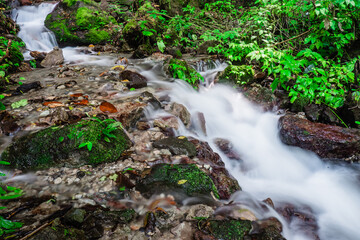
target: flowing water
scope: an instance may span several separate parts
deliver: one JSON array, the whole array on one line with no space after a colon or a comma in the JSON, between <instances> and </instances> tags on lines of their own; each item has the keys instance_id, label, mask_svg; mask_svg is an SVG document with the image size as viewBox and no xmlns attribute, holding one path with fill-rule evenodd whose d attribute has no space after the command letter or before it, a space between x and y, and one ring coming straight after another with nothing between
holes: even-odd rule
<instances>
[{"instance_id":1,"label":"flowing water","mask_svg":"<svg viewBox=\"0 0 360 240\"><path fill-rule=\"evenodd\" d=\"M204 114L205 119L206 133L202 125L194 116L191 130L182 126L176 134L194 137L207 142L220 154L227 168L238 181L243 190L233 195L232 200L248 207L260 218L274 216L280 219L284 225L284 236L288 239L312 239L303 233L301 222L295 221L288 223L274 211L270 212L261 211L257 206L259 202L269 197L274 201L275 206L284 203L290 203L300 209L314 216L319 227L318 232L320 239L347 240L355 240L360 238L360 211L359 164L347 165L324 163L315 154L293 147L282 144L278 136L278 116L273 113L263 111L257 106L252 104L232 88L225 86L213 84L213 80L217 72L223 70L227 65L215 61L212 66L201 64L197 66L198 70L205 78L205 83L197 92L184 81L167 79L162 69L162 64L142 60L133 62L135 69L148 78L150 87L154 88L157 96L169 96L171 100L185 105L193 116L200 112ZM23 35L23 28L28 26L26 20L29 16L38 15L35 11L45 8L49 11L54 7L47 4L42 4L37 7L24 7L14 10L13 17L20 23L22 30L19 35L27 44L28 48L35 50L31 46L48 46L51 37L41 37L41 43L36 43L36 38L29 40L31 36ZM232 143L234 150L240 154L241 160L231 160L218 149L213 141L218 138L227 139ZM114 65L113 59L90 56L79 63L86 64ZM83 55L79 53L74 54L74 49L69 49L65 51L68 59L73 55L74 62L79 62ZM162 111L148 109L148 118L154 118L158 115L169 114ZM39 18L31 24L43 27L41 33L48 32L43 26L44 17Z\"/></svg>"}]
</instances>

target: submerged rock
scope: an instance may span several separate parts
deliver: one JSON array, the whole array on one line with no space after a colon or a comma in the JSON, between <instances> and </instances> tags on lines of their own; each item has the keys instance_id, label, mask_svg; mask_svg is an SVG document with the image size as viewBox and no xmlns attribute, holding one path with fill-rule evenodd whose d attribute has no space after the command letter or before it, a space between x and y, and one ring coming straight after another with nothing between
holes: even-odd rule
<instances>
[{"instance_id":1,"label":"submerged rock","mask_svg":"<svg viewBox=\"0 0 360 240\"><path fill-rule=\"evenodd\" d=\"M304 119L294 116L287 115L282 117L279 119L280 133L280 137L283 143L294 146L297 146L314 152L322 158L332 159L353 160L360 160L360 130L356 129L343 128L341 127L328 125L320 123L314 123Z\"/></svg>"},{"instance_id":2,"label":"submerged rock","mask_svg":"<svg viewBox=\"0 0 360 240\"><path fill-rule=\"evenodd\" d=\"M218 192L212 180L202 171L194 164L181 164L177 165L169 164L159 164L152 167L149 174L139 181L136 187L144 196L149 197L153 194L158 193L167 192L173 194L178 201L187 196L210 196L212 192L218 199Z\"/></svg>"},{"instance_id":3,"label":"submerged rock","mask_svg":"<svg viewBox=\"0 0 360 240\"><path fill-rule=\"evenodd\" d=\"M123 151L130 147L131 143L124 131L119 127L110 123L101 122L89 120L83 120L78 123L69 125L62 127L52 127L18 138L2 153L1 160L10 162L12 168L25 169L42 169L53 166L68 166L73 167L88 164L95 165L104 162L116 161L121 155ZM110 133L115 137L107 137L106 132Z\"/></svg>"}]
</instances>

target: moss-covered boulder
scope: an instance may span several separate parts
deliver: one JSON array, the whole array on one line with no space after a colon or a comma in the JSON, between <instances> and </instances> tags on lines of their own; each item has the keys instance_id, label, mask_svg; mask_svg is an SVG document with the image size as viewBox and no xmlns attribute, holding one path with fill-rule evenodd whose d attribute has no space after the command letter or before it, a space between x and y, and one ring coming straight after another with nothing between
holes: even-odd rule
<instances>
[{"instance_id":1,"label":"moss-covered boulder","mask_svg":"<svg viewBox=\"0 0 360 240\"><path fill-rule=\"evenodd\" d=\"M230 66L226 67L224 71L219 74L218 78L218 82L221 83L239 84L243 85L252 83L254 79L254 75L255 73L251 66L245 65L238 65L240 66L234 65L228 65Z\"/></svg>"},{"instance_id":2,"label":"moss-covered boulder","mask_svg":"<svg viewBox=\"0 0 360 240\"><path fill-rule=\"evenodd\" d=\"M204 219L199 222L199 226L204 225L203 233L208 233L208 234L217 239L229 240L233 240L235 239L240 240L244 239L244 237L248 235L248 234L252 228L252 226L251 221L245 220L206 220L206 223Z\"/></svg>"},{"instance_id":3,"label":"moss-covered boulder","mask_svg":"<svg viewBox=\"0 0 360 240\"><path fill-rule=\"evenodd\" d=\"M166 63L165 69L168 75L175 78L181 79L186 81L194 87L196 88L200 83L203 79L203 78L194 68L189 65L186 61L178 59L171 59L167 65Z\"/></svg>"},{"instance_id":4,"label":"moss-covered boulder","mask_svg":"<svg viewBox=\"0 0 360 240\"><path fill-rule=\"evenodd\" d=\"M202 171L194 164L159 164L152 167L150 173L140 180L136 186L137 189L143 193L146 197L150 197L152 194L165 193L169 193L173 194L176 200L180 200L184 197L189 196L210 196L211 192L218 198L219 197L218 192L211 178Z\"/></svg>"},{"instance_id":5,"label":"moss-covered boulder","mask_svg":"<svg viewBox=\"0 0 360 240\"><path fill-rule=\"evenodd\" d=\"M144 57L153 53L157 49L153 46L156 46L156 32L160 30L160 24L157 18L151 17L149 12L155 11L155 9L150 1L145 1L137 10L133 18L128 21L124 27L122 31L122 35L125 40L129 45L131 47L135 49L139 48L138 51L140 53L135 53L133 57L139 58Z\"/></svg>"},{"instance_id":6,"label":"moss-covered boulder","mask_svg":"<svg viewBox=\"0 0 360 240\"><path fill-rule=\"evenodd\" d=\"M58 42L62 45L76 45L99 44L103 44L111 40L113 36L115 36L120 27L114 17L110 15L108 11L100 8L100 4L90 0L77 1L73 0L66 0L58 5L51 14L48 15L45 21L45 25L54 32Z\"/></svg>"},{"instance_id":7,"label":"moss-covered boulder","mask_svg":"<svg viewBox=\"0 0 360 240\"><path fill-rule=\"evenodd\" d=\"M11 163L10 168L26 169L42 169L54 166L64 166L73 167L88 164L95 165L104 162L110 162L115 161L120 157L123 152L131 146L131 142L123 130L113 122L103 122L92 120L83 120L78 123L69 125L62 127L52 127L15 139L11 145L5 149L1 156L1 161L7 161ZM108 137L110 133L113 137Z\"/></svg>"}]
</instances>

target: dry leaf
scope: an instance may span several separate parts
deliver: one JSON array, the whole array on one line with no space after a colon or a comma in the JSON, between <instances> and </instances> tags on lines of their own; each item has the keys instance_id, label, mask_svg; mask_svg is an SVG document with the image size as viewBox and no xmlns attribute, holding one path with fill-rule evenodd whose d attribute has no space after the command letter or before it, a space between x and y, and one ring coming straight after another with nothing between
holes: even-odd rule
<instances>
[{"instance_id":1,"label":"dry leaf","mask_svg":"<svg viewBox=\"0 0 360 240\"><path fill-rule=\"evenodd\" d=\"M43 105L46 106L50 107L51 108L60 107L64 106L64 104L60 102L55 101L51 101L49 102L44 102Z\"/></svg>"},{"instance_id":2,"label":"dry leaf","mask_svg":"<svg viewBox=\"0 0 360 240\"><path fill-rule=\"evenodd\" d=\"M112 104L108 102L104 101L105 102L102 102L100 106L100 110L105 113L114 113L118 112L115 106Z\"/></svg>"}]
</instances>

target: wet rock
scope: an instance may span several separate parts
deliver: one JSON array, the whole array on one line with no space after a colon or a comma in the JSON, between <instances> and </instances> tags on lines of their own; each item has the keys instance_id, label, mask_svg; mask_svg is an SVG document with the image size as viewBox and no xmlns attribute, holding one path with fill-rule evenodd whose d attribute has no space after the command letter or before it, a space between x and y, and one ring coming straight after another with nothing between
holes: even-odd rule
<instances>
[{"instance_id":1,"label":"wet rock","mask_svg":"<svg viewBox=\"0 0 360 240\"><path fill-rule=\"evenodd\" d=\"M188 127L190 125L191 121L191 115L185 106L181 104L175 102L170 105L170 113L171 113L180 119L184 124L184 125Z\"/></svg>"},{"instance_id":2,"label":"wet rock","mask_svg":"<svg viewBox=\"0 0 360 240\"><path fill-rule=\"evenodd\" d=\"M154 127L158 127L164 131L166 131L173 130L173 129L177 130L179 127L178 119L176 117L170 116L168 117L164 117L157 119L155 119L153 123Z\"/></svg>"},{"instance_id":3,"label":"wet rock","mask_svg":"<svg viewBox=\"0 0 360 240\"><path fill-rule=\"evenodd\" d=\"M23 62L22 62L18 68L18 71L21 72L27 72L32 71L32 69L29 63Z\"/></svg>"},{"instance_id":4,"label":"wet rock","mask_svg":"<svg viewBox=\"0 0 360 240\"><path fill-rule=\"evenodd\" d=\"M129 81L125 82L126 86L130 89L131 88L136 88L134 89L142 88L147 86L147 79L139 73L128 70L125 70L121 72L119 76L119 80L127 80Z\"/></svg>"},{"instance_id":5,"label":"wet rock","mask_svg":"<svg viewBox=\"0 0 360 240\"><path fill-rule=\"evenodd\" d=\"M293 221L298 223L299 227L306 235L312 239L319 239L317 231L318 231L319 227L318 227L316 219L313 213L311 208L306 206L296 206L292 204L288 203L283 203L276 207L276 211L283 216L288 223L293 222ZM272 225L275 226L277 225Z\"/></svg>"},{"instance_id":6,"label":"wet rock","mask_svg":"<svg viewBox=\"0 0 360 240\"><path fill-rule=\"evenodd\" d=\"M138 121L136 124L136 128L139 130L148 130L150 128L150 124L147 122L142 121Z\"/></svg>"},{"instance_id":7,"label":"wet rock","mask_svg":"<svg viewBox=\"0 0 360 240\"><path fill-rule=\"evenodd\" d=\"M215 138L215 143L222 152L230 159L241 160L240 156L233 148L232 144L229 140L218 138L216 140Z\"/></svg>"},{"instance_id":8,"label":"wet rock","mask_svg":"<svg viewBox=\"0 0 360 240\"><path fill-rule=\"evenodd\" d=\"M30 0L19 0L21 6L25 6L32 5L32 1Z\"/></svg>"},{"instance_id":9,"label":"wet rock","mask_svg":"<svg viewBox=\"0 0 360 240\"><path fill-rule=\"evenodd\" d=\"M277 99L273 92L269 88L261 86L262 85L254 83L249 86L242 86L240 90L248 100L262 106L264 110L269 111L273 109L276 105L277 103Z\"/></svg>"},{"instance_id":10,"label":"wet rock","mask_svg":"<svg viewBox=\"0 0 360 240\"><path fill-rule=\"evenodd\" d=\"M218 197L218 192L212 180L194 164L177 165L169 164L159 164L152 167L148 174L137 183L136 187L144 196L149 197L153 194L158 193L169 193L173 195L177 201L180 201L188 196L210 196L211 192Z\"/></svg>"},{"instance_id":11,"label":"wet rock","mask_svg":"<svg viewBox=\"0 0 360 240\"><path fill-rule=\"evenodd\" d=\"M12 94L13 95L20 95L24 93L28 92L33 89L37 90L42 88L41 85L42 84L38 81L34 81L36 82L22 84L22 85L17 88Z\"/></svg>"},{"instance_id":12,"label":"wet rock","mask_svg":"<svg viewBox=\"0 0 360 240\"><path fill-rule=\"evenodd\" d=\"M304 107L304 111L306 115L307 119L312 120L310 121L316 122L320 120L321 113L323 110L321 106L316 104L310 104Z\"/></svg>"},{"instance_id":13,"label":"wet rock","mask_svg":"<svg viewBox=\"0 0 360 240\"><path fill-rule=\"evenodd\" d=\"M186 155L190 157L194 157L196 154L196 149L194 144L190 142L185 138L181 139L173 137L169 137L169 138L162 139L157 141L153 143L153 147L161 149L166 149L170 150L171 153L175 155Z\"/></svg>"},{"instance_id":14,"label":"wet rock","mask_svg":"<svg viewBox=\"0 0 360 240\"><path fill-rule=\"evenodd\" d=\"M211 220L206 222L206 224L203 231L216 238L217 239L231 240L234 239L244 239L245 235L246 237L250 231L252 227L251 222L247 220ZM200 226L202 226L201 223L203 222L199 222Z\"/></svg>"},{"instance_id":15,"label":"wet rock","mask_svg":"<svg viewBox=\"0 0 360 240\"><path fill-rule=\"evenodd\" d=\"M224 163L218 154L213 151L207 142L203 142L196 139L192 139L191 141L196 147L196 152L197 152L196 156L199 160L200 163L205 164L211 166L207 171L208 175L210 176L218 190L220 199L229 199L232 193L242 190L236 179L232 177L226 169Z\"/></svg>"},{"instance_id":16,"label":"wet rock","mask_svg":"<svg viewBox=\"0 0 360 240\"><path fill-rule=\"evenodd\" d=\"M17 119L9 114L7 111L0 111L0 128L2 133L6 135L10 135L17 132L19 129L20 131L20 126L16 123Z\"/></svg>"},{"instance_id":17,"label":"wet rock","mask_svg":"<svg viewBox=\"0 0 360 240\"><path fill-rule=\"evenodd\" d=\"M66 213L64 217L64 221L65 223L70 225L79 227L83 223L85 218L86 212L84 209L72 209L67 213Z\"/></svg>"},{"instance_id":18,"label":"wet rock","mask_svg":"<svg viewBox=\"0 0 360 240\"><path fill-rule=\"evenodd\" d=\"M45 58L47 54L46 52L32 51L30 52L30 56L34 58L35 60L40 62L45 59Z\"/></svg>"},{"instance_id":19,"label":"wet rock","mask_svg":"<svg viewBox=\"0 0 360 240\"><path fill-rule=\"evenodd\" d=\"M50 67L62 64L64 62L64 58L62 50L56 47L53 50L48 53L44 59L44 60L41 61L41 66L44 67Z\"/></svg>"},{"instance_id":20,"label":"wet rock","mask_svg":"<svg viewBox=\"0 0 360 240\"><path fill-rule=\"evenodd\" d=\"M110 142L105 141L102 130L106 128L106 124L90 120L84 120L76 124L67 125L63 127L59 127L49 128L18 138L5 150L1 156L1 160L10 162L12 164L8 167L22 169L41 169L53 166L78 166L86 164L91 164L95 165L104 162L109 162L117 160L121 155L123 151L130 147L131 143L125 132L121 128L117 128L110 132L116 137L111 139ZM21 155L17 154L21 151ZM83 147L79 148L80 144Z\"/></svg>"},{"instance_id":21,"label":"wet rock","mask_svg":"<svg viewBox=\"0 0 360 240\"><path fill-rule=\"evenodd\" d=\"M254 80L254 75L255 73L251 66L245 65L235 66L237 65L229 65L229 66L225 68L225 70L218 75L217 80L219 83L242 84L240 85L251 84Z\"/></svg>"},{"instance_id":22,"label":"wet rock","mask_svg":"<svg viewBox=\"0 0 360 240\"><path fill-rule=\"evenodd\" d=\"M350 158L353 159L359 159L360 155L360 130L356 129L351 129L328 125L320 123L314 123L304 119L294 116L288 115L282 117L279 119L280 135L281 140L286 144L303 148L314 152L323 158L334 159L339 159L346 160Z\"/></svg>"}]
</instances>

